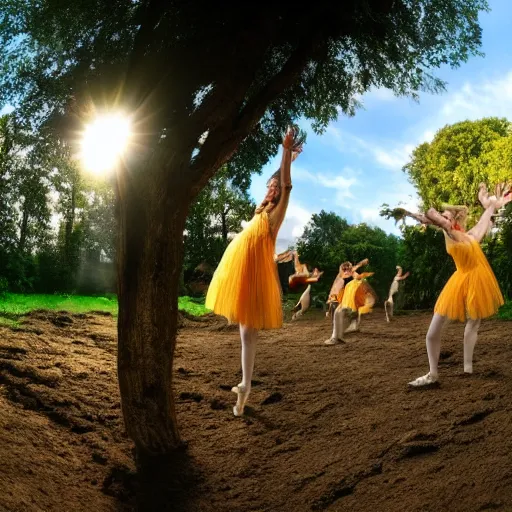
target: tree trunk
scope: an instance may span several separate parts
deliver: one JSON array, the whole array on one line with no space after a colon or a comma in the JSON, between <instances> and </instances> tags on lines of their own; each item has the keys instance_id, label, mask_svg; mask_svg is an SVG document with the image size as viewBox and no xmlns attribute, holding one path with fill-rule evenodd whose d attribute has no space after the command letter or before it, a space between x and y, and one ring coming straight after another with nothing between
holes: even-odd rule
<instances>
[{"instance_id":1,"label":"tree trunk","mask_svg":"<svg viewBox=\"0 0 512 512\"><path fill-rule=\"evenodd\" d=\"M20 231L20 237L19 241L18 248L20 252L24 252L26 243L27 232L28 226L28 218L29 218L27 202L25 198L23 207L22 220Z\"/></svg>"},{"instance_id":2,"label":"tree trunk","mask_svg":"<svg viewBox=\"0 0 512 512\"><path fill-rule=\"evenodd\" d=\"M73 179L71 185L71 192L70 205L66 216L65 237L65 245L66 261L68 265L72 266L72 254L73 250L72 243L72 237L75 217L76 201L76 181L77 180Z\"/></svg>"},{"instance_id":3,"label":"tree trunk","mask_svg":"<svg viewBox=\"0 0 512 512\"><path fill-rule=\"evenodd\" d=\"M174 169L165 176L154 176L151 169L143 173L124 172L118 179L118 197L119 233L117 259L119 308L118 325L118 374L123 414L127 433L136 445L137 462L161 459L172 454L181 446L175 412L172 382L172 369L177 330L178 298L179 283L183 257L183 235L187 212L183 199L186 195L181 187L174 187L174 192L169 192L167 183L177 174Z\"/></svg>"},{"instance_id":4,"label":"tree trunk","mask_svg":"<svg viewBox=\"0 0 512 512\"><path fill-rule=\"evenodd\" d=\"M224 212L221 213L222 227L222 236L225 243L227 246L228 237L227 218L227 212L222 211Z\"/></svg>"}]
</instances>

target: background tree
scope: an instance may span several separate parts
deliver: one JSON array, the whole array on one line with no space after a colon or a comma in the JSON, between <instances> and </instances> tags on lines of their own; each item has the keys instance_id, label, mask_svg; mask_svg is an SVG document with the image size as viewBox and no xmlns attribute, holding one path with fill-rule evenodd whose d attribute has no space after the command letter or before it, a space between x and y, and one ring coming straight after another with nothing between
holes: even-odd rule
<instances>
[{"instance_id":1,"label":"background tree","mask_svg":"<svg viewBox=\"0 0 512 512\"><path fill-rule=\"evenodd\" d=\"M233 156L238 147L251 156L254 165L261 164L277 150L285 125L303 116L311 120L314 129L321 132L340 111L352 115L356 104L354 97L373 87L387 87L399 95L417 96L420 90L441 91L444 85L427 70L445 64L456 66L478 51L481 35L477 14L488 6L484 0L420 0L416 2L371 0L342 3L323 1L303 11L287 2L260 2L248 18L246 6L205 2L142 0L62 2L22 0L0 6L0 103L10 101L36 125L65 111L79 124L92 97L99 107L117 105L131 114L137 131L136 146L118 173L119 224L118 265L119 305L119 377L123 413L128 433L134 440L141 465L155 455L172 453L179 444L172 388L172 366L176 335L178 287L183 259L183 233L190 204L214 173ZM78 124L62 123L62 133L70 133Z\"/></svg>"},{"instance_id":2,"label":"background tree","mask_svg":"<svg viewBox=\"0 0 512 512\"><path fill-rule=\"evenodd\" d=\"M186 235L184 241L184 255L185 279L200 263L206 263L214 269L219 262L232 236L240 231L242 221L249 221L253 215L256 205L250 198L247 190L235 185L228 168L224 166L209 182L197 197L190 208L186 223Z\"/></svg>"},{"instance_id":3,"label":"background tree","mask_svg":"<svg viewBox=\"0 0 512 512\"><path fill-rule=\"evenodd\" d=\"M510 159L511 153L510 123L507 119L490 117L475 121L465 121L446 126L437 132L432 142L420 144L413 152L411 161L404 166L404 170L409 176L411 182L415 185L422 200L424 209L435 207L439 208L442 203L457 204L465 204L471 208L471 218L479 214L481 210L477 196L479 183L483 181L489 185L509 179L512 162Z\"/></svg>"},{"instance_id":4,"label":"background tree","mask_svg":"<svg viewBox=\"0 0 512 512\"><path fill-rule=\"evenodd\" d=\"M386 300L390 284L396 272L395 268L398 263L397 254L399 239L393 235L389 235L379 228L371 227L365 224L349 225L346 220L332 212L328 213L322 210L319 214L314 214L297 243L297 248L301 261L308 264L312 268L317 267L324 271L324 275L315 288L315 292L322 291L326 299L332 283L338 272L340 264L347 260L356 263L365 258L369 258L370 264L363 270L376 272L369 280L381 300Z\"/></svg>"}]
</instances>

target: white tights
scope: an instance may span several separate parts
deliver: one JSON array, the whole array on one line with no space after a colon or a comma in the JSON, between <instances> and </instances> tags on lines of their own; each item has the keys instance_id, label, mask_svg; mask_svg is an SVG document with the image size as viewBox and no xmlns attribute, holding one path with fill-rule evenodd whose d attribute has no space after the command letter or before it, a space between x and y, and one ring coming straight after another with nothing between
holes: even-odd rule
<instances>
[{"instance_id":1,"label":"white tights","mask_svg":"<svg viewBox=\"0 0 512 512\"><path fill-rule=\"evenodd\" d=\"M426 345L430 369L430 375L436 379L438 375L438 367L441 345L441 333L447 319L446 317L435 313L433 317L426 336ZM473 354L478 335L478 331L481 321L480 319L468 319L465 326L464 335L464 372L468 373L472 373L473 369Z\"/></svg>"},{"instance_id":2,"label":"white tights","mask_svg":"<svg viewBox=\"0 0 512 512\"><path fill-rule=\"evenodd\" d=\"M348 308L343 308L339 307L334 311L333 332L331 338L335 340L343 340L343 337L348 327L350 322L350 318L351 310Z\"/></svg>"},{"instance_id":3,"label":"white tights","mask_svg":"<svg viewBox=\"0 0 512 512\"><path fill-rule=\"evenodd\" d=\"M256 351L257 338L258 330L240 324L241 352L242 380L236 387L232 388L233 392L237 393L237 402L234 407L233 411L236 416L240 416L243 414L244 408L251 390L251 383L254 367Z\"/></svg>"},{"instance_id":4,"label":"white tights","mask_svg":"<svg viewBox=\"0 0 512 512\"><path fill-rule=\"evenodd\" d=\"M256 351L257 338L258 330L242 325L240 325L241 349L242 380L239 385L245 388L248 394L251 388L251 383L254 367Z\"/></svg>"}]
</instances>

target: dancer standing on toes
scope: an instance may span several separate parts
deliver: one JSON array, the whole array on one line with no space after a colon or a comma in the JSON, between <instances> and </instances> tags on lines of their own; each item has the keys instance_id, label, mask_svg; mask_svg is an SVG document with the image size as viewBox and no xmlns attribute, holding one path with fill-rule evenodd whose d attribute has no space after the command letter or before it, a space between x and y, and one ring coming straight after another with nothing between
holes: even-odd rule
<instances>
[{"instance_id":1,"label":"dancer standing on toes","mask_svg":"<svg viewBox=\"0 0 512 512\"><path fill-rule=\"evenodd\" d=\"M426 336L426 345L430 372L408 383L411 387L419 387L435 383L438 379L438 364L440 353L442 328L448 319L466 321L464 333L464 373L473 373L473 353L481 320L495 314L504 302L500 289L493 272L479 244L492 226L492 218L496 211L506 204L512 199L508 186L500 185L496 186L496 195L490 197L485 186L480 184L479 198L485 210L477 224L466 233L464 227L468 209L464 207L446 207L442 214L431 208L420 221L425 224L432 224L444 230L447 251L454 260L456 269L441 292L434 309L434 315Z\"/></svg>"},{"instance_id":2,"label":"dancer standing on toes","mask_svg":"<svg viewBox=\"0 0 512 512\"><path fill-rule=\"evenodd\" d=\"M393 297L399 290L399 283L404 280L408 277L410 273L408 271L406 274L402 275L403 272L402 267L396 265L397 273L390 287L388 299L384 303L387 322L390 322L390 319L393 315L393 310L394 306Z\"/></svg>"},{"instance_id":3,"label":"dancer standing on toes","mask_svg":"<svg viewBox=\"0 0 512 512\"><path fill-rule=\"evenodd\" d=\"M277 269L274 259L276 237L285 216L292 186L290 171L291 163L302 150L302 141L297 128L289 128L283 140L283 154L280 168L270 179L267 184L267 193L263 201L256 210L253 218L242 231L231 242L227 248L210 284L206 299L206 307L227 318L230 323L240 324L242 381L231 390L237 394L237 402L233 410L235 416L242 416L250 391L256 351L257 334L260 329L272 329L282 327L282 312L281 295Z\"/></svg>"},{"instance_id":4,"label":"dancer standing on toes","mask_svg":"<svg viewBox=\"0 0 512 512\"><path fill-rule=\"evenodd\" d=\"M376 298L376 294L364 278L374 275L373 271L358 274L350 262L345 262L340 266L343 286L338 293L337 299L338 305L334 313L333 328L332 336L324 342L327 345L334 345L339 342L343 342L343 337L345 333L352 332L359 330L362 315L370 313L375 302ZM368 264L368 259L361 261L356 267ZM352 313L357 313L357 318L351 322Z\"/></svg>"}]
</instances>

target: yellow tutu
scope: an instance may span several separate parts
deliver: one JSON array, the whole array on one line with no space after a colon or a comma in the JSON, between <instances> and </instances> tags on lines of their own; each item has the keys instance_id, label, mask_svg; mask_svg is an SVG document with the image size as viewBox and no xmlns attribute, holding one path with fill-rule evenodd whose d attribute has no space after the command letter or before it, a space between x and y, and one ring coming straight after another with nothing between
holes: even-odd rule
<instances>
[{"instance_id":1,"label":"yellow tutu","mask_svg":"<svg viewBox=\"0 0 512 512\"><path fill-rule=\"evenodd\" d=\"M366 281L359 279L354 279L348 283L342 291L338 295L338 301L341 305L342 308L349 308L353 311L356 311L361 314L366 314L372 312L372 307L375 301L375 294L370 286Z\"/></svg>"},{"instance_id":2,"label":"yellow tutu","mask_svg":"<svg viewBox=\"0 0 512 512\"><path fill-rule=\"evenodd\" d=\"M281 292L278 275L277 266L274 260L275 240L271 233L267 211L255 215L242 232L235 236L227 248L209 286L205 304L207 308L218 314L226 317L230 323L238 323L256 329L269 329L282 327L283 318L281 300Z\"/></svg>"},{"instance_id":3,"label":"yellow tutu","mask_svg":"<svg viewBox=\"0 0 512 512\"><path fill-rule=\"evenodd\" d=\"M452 256L457 269L445 285L435 305L434 312L454 320L464 321L468 318L473 319L482 319L494 315L504 302L500 289L494 274L478 242L469 238L465 241L454 241L445 235L447 252Z\"/></svg>"}]
</instances>

